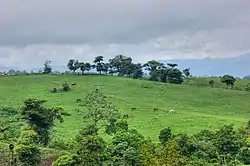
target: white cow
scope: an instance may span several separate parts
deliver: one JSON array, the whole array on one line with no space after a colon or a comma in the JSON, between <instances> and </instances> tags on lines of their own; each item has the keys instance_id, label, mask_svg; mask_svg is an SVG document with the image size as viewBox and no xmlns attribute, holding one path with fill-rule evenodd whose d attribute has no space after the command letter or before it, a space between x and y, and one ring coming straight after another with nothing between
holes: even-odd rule
<instances>
[{"instance_id":1,"label":"white cow","mask_svg":"<svg viewBox=\"0 0 250 166\"><path fill-rule=\"evenodd\" d=\"M169 114L173 114L174 112L174 110L171 110L170 109Z\"/></svg>"}]
</instances>

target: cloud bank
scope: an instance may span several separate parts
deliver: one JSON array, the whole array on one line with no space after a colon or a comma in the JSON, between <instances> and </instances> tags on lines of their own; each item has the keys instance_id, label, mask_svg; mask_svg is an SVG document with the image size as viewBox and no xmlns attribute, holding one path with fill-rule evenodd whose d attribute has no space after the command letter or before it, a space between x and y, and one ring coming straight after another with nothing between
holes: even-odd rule
<instances>
[{"instance_id":1,"label":"cloud bank","mask_svg":"<svg viewBox=\"0 0 250 166\"><path fill-rule=\"evenodd\" d=\"M107 59L114 56L119 53L132 57L136 62L144 62L151 59L163 60L170 59L188 59L192 58L196 59L207 58L225 58L237 56L250 52L250 1L246 0L212 0L208 1L192 0L185 1L181 0L108 0L104 1L92 0L45 0L41 1L27 0L18 1L16 0L0 0L0 65L4 66L33 67L43 64L44 60L48 59L52 60L54 64L65 64L69 58L74 58L86 61L92 61L95 55L102 55Z\"/></svg>"}]
</instances>

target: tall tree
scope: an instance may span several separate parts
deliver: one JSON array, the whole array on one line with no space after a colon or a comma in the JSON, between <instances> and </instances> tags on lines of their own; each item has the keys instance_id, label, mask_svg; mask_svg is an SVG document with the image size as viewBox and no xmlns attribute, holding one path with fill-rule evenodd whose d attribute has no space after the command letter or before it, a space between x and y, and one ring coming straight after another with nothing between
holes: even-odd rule
<instances>
[{"instance_id":1,"label":"tall tree","mask_svg":"<svg viewBox=\"0 0 250 166\"><path fill-rule=\"evenodd\" d=\"M44 69L43 74L50 74L52 72L51 61L50 60L46 60L44 64Z\"/></svg>"},{"instance_id":2,"label":"tall tree","mask_svg":"<svg viewBox=\"0 0 250 166\"><path fill-rule=\"evenodd\" d=\"M62 124L63 120L63 116L68 115L63 109L58 107L54 108L46 108L42 105L46 102L45 100L33 99L28 99L24 101L24 105L21 110L21 113L22 119L26 120L32 130L36 131L36 134L37 132L39 138L39 142L44 145L47 145L49 140L49 133L54 124L56 119L58 119Z\"/></svg>"},{"instance_id":3,"label":"tall tree","mask_svg":"<svg viewBox=\"0 0 250 166\"><path fill-rule=\"evenodd\" d=\"M95 62L95 67L97 71L97 73L98 71L100 75L103 70L104 63L103 62L103 56L97 56L96 58L95 56L94 64Z\"/></svg>"}]
</instances>

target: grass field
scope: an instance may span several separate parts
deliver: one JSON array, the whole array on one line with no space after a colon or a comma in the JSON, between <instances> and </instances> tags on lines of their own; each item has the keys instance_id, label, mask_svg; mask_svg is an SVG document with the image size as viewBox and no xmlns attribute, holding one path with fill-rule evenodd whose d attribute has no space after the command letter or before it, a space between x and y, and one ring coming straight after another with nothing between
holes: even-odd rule
<instances>
[{"instance_id":1,"label":"grass field","mask_svg":"<svg viewBox=\"0 0 250 166\"><path fill-rule=\"evenodd\" d=\"M94 76L60 75L35 75L31 76L24 76L0 77L0 106L4 106L21 107L25 99L30 98L48 99L47 106L60 106L66 109L72 115L65 118L64 124L57 124L53 133L56 137L67 138L72 138L82 124L82 119L75 109L80 108L76 102L76 98L84 98L86 94L94 88L99 88L117 107L123 113L128 113L130 117L128 120L130 127L136 129L145 136L151 138L156 141L160 130L166 127L171 127L174 133L183 132L190 134L200 131L202 129L216 129L223 125L232 123L239 127L244 125L250 116L250 93L242 91L230 90L219 88L199 87L184 85L173 85L133 79L111 76ZM64 93L51 93L50 90L55 87L60 87L65 82L78 84L70 92ZM171 115L167 111L173 109L176 113ZM131 112L131 107L137 107L136 111ZM159 108L159 110L154 112L153 108Z\"/></svg>"}]
</instances>

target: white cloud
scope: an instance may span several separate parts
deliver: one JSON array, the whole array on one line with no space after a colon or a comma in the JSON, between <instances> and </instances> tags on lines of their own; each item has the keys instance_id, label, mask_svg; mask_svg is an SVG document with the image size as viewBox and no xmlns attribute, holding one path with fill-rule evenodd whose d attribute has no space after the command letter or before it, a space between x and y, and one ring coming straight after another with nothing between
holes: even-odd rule
<instances>
[{"instance_id":1,"label":"white cloud","mask_svg":"<svg viewBox=\"0 0 250 166\"><path fill-rule=\"evenodd\" d=\"M250 52L250 1L242 0L213 0L209 1L191 0L186 1L180 0L111 0L102 1L92 0L45 0L41 1L25 0L20 1L14 0L2 0L0 3L0 65L4 66L35 67L43 64L44 60L48 59L52 60L54 64L65 64L69 58L74 58L88 61L92 61L95 55L103 55L106 60L114 56L119 52L127 56L132 56L135 61L144 62L150 59L175 59L217 57L224 58L241 55Z\"/></svg>"}]
</instances>

